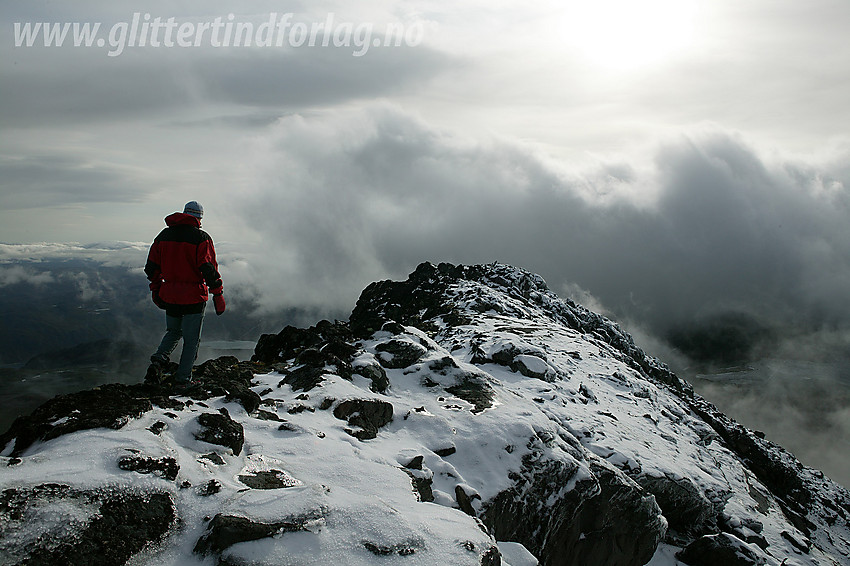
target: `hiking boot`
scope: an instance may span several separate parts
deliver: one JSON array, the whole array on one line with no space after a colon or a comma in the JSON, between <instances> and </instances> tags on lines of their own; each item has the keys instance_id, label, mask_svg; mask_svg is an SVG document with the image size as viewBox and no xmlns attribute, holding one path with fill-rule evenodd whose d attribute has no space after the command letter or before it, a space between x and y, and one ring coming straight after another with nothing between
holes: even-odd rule
<instances>
[{"instance_id":1,"label":"hiking boot","mask_svg":"<svg viewBox=\"0 0 850 566\"><path fill-rule=\"evenodd\" d=\"M155 363L151 363L147 370L146 374L144 378L144 383L151 384L160 384L163 380L163 370L161 366Z\"/></svg>"},{"instance_id":2,"label":"hiking boot","mask_svg":"<svg viewBox=\"0 0 850 566\"><path fill-rule=\"evenodd\" d=\"M177 368L177 364L151 355L151 363L147 370L144 380L145 383L156 385L168 385L173 379L173 374Z\"/></svg>"},{"instance_id":3,"label":"hiking boot","mask_svg":"<svg viewBox=\"0 0 850 566\"><path fill-rule=\"evenodd\" d=\"M202 382L197 380L191 380L187 381L174 381L173 385L171 389L176 394L182 394L199 387L202 385Z\"/></svg>"}]
</instances>

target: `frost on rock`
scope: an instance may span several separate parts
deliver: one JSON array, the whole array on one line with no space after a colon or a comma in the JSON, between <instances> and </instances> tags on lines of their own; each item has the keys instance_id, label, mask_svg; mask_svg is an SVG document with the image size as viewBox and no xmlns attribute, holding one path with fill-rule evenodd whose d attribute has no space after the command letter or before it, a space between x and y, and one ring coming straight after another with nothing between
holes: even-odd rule
<instances>
[{"instance_id":1,"label":"frost on rock","mask_svg":"<svg viewBox=\"0 0 850 566\"><path fill-rule=\"evenodd\" d=\"M17 422L1 437L0 558L11 563L64 563L177 565L198 562L255 566L286 564L522 565L699 566L703 564L834 565L850 564L850 495L819 472L803 466L792 455L720 413L610 321L550 292L541 277L501 264L466 266L421 264L406 281L377 281L364 290L348 322L321 322L305 330L290 326L259 339L252 362L220 357L195 368L200 384L178 396L158 385L109 386L53 400ZM116 541L127 535L127 542L86 562L82 554L96 536Z\"/></svg>"},{"instance_id":2,"label":"frost on rock","mask_svg":"<svg viewBox=\"0 0 850 566\"><path fill-rule=\"evenodd\" d=\"M6 488L0 496L0 561L4 564L72 564L101 565L122 564L147 545L162 540L176 520L172 499L167 493L142 494L116 488L106 488L98 490L78 490L62 484L42 484L29 488Z\"/></svg>"}]
</instances>

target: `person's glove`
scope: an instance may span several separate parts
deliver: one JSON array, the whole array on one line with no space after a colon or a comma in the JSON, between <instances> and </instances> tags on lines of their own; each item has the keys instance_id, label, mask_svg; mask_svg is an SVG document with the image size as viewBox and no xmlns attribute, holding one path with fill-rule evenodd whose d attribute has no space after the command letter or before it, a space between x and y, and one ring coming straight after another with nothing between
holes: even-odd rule
<instances>
[{"instance_id":1,"label":"person's glove","mask_svg":"<svg viewBox=\"0 0 850 566\"><path fill-rule=\"evenodd\" d=\"M153 290L152 293L152 300L157 307L161 309L166 309L166 303L159 297L159 293L158 290Z\"/></svg>"},{"instance_id":2,"label":"person's glove","mask_svg":"<svg viewBox=\"0 0 850 566\"><path fill-rule=\"evenodd\" d=\"M222 293L213 295L213 301L216 315L220 315L225 312L226 305L225 300Z\"/></svg>"}]
</instances>

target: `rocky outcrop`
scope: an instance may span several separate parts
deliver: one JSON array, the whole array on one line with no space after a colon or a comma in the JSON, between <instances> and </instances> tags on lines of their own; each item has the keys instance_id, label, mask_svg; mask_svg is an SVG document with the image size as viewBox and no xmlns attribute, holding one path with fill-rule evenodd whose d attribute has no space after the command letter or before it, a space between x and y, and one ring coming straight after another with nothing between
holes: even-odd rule
<instances>
[{"instance_id":1,"label":"rocky outcrop","mask_svg":"<svg viewBox=\"0 0 850 566\"><path fill-rule=\"evenodd\" d=\"M554 566L579 566L589 564L602 564L614 566L640 565L649 561L666 532L667 525L655 500L621 472L601 461L593 461L585 471L567 456L540 461L531 456L516 477L513 486L486 503L482 518L500 540L518 541L533 551L543 564ZM575 484L575 488L564 493L563 486Z\"/></svg>"},{"instance_id":2,"label":"rocky outcrop","mask_svg":"<svg viewBox=\"0 0 850 566\"><path fill-rule=\"evenodd\" d=\"M153 493L139 494L129 490L110 488L99 490L79 490L63 484L44 484L29 488L7 488L0 495L0 556L5 564L24 564L30 566L53 566L59 564L82 564L96 566L108 566L122 564L146 546L161 541L175 524L177 517L171 496L166 493Z\"/></svg>"},{"instance_id":3,"label":"rocky outcrop","mask_svg":"<svg viewBox=\"0 0 850 566\"><path fill-rule=\"evenodd\" d=\"M151 409L153 402L169 404L160 394L158 390L143 386L127 386L115 384L103 386L97 389L55 397L39 407L30 415L18 418L0 438L0 448L14 442L10 455L14 457L21 454L36 441L46 441L78 431L99 428L121 429L131 418L137 418Z\"/></svg>"}]
</instances>

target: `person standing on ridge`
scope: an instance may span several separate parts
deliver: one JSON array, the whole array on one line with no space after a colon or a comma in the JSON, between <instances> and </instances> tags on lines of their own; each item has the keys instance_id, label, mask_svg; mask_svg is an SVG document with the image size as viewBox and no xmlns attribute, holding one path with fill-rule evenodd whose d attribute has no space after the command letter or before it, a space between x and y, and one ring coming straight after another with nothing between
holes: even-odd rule
<instances>
[{"instance_id":1,"label":"person standing on ridge","mask_svg":"<svg viewBox=\"0 0 850 566\"><path fill-rule=\"evenodd\" d=\"M177 371L173 377L175 386L184 387L190 384L192 368L197 357L206 303L212 293L216 315L221 315L225 310L222 279L219 273L212 238L200 228L204 209L197 201L191 201L186 204L182 213L176 212L165 218L166 227L156 237L150 249L144 270L150 283L153 302L166 313L166 332L157 350L151 357L152 364L145 381L157 380L168 364L170 356L182 336L184 342Z\"/></svg>"}]
</instances>

